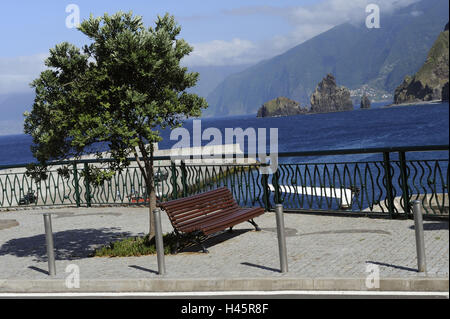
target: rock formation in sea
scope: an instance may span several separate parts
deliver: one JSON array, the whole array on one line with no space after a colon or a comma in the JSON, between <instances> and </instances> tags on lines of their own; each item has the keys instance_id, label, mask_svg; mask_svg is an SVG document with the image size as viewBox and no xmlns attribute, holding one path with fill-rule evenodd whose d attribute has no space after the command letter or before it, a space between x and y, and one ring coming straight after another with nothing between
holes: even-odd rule
<instances>
[{"instance_id":1,"label":"rock formation in sea","mask_svg":"<svg viewBox=\"0 0 450 319\"><path fill-rule=\"evenodd\" d=\"M258 109L257 117L266 117L285 116L302 114L306 114L309 110L305 107L303 107L297 102L292 100L285 97L279 97L263 104L259 110Z\"/></svg>"},{"instance_id":2,"label":"rock formation in sea","mask_svg":"<svg viewBox=\"0 0 450 319\"><path fill-rule=\"evenodd\" d=\"M347 88L343 87L338 87L335 79L333 75L329 74L318 84L315 90L310 99L311 104L310 113L322 113L344 111L354 110L352 99L351 101L350 92Z\"/></svg>"},{"instance_id":3,"label":"rock formation in sea","mask_svg":"<svg viewBox=\"0 0 450 319\"><path fill-rule=\"evenodd\" d=\"M440 33L429 52L426 61L419 71L413 76L407 76L399 87L395 90L394 99L394 104L411 103L423 101L441 100L445 84L448 83L449 73L449 35L448 22L442 33Z\"/></svg>"},{"instance_id":4,"label":"rock formation in sea","mask_svg":"<svg viewBox=\"0 0 450 319\"><path fill-rule=\"evenodd\" d=\"M361 103L360 105L361 109L370 109L371 105L371 101L370 100L366 94L364 94L361 98Z\"/></svg>"}]
</instances>

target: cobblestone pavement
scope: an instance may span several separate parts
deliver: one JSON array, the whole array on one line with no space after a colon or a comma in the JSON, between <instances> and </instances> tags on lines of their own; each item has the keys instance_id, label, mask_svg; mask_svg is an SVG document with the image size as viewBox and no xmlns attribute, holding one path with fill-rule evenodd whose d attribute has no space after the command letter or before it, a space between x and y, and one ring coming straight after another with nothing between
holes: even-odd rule
<instances>
[{"instance_id":1,"label":"cobblestone pavement","mask_svg":"<svg viewBox=\"0 0 450 319\"><path fill-rule=\"evenodd\" d=\"M238 225L232 234L224 233L205 243L210 254L204 254L197 250L166 256L167 278L255 278L285 276L307 278L355 277L366 278L368 265L379 265L380 278L449 277L449 221L426 221L424 225L428 274L417 273L414 224L412 220L398 220L295 214L285 214L289 274L280 274L275 215L271 212L254 219L263 230L257 233L249 222ZM57 278L66 278L65 268L71 263L80 266L80 279L117 279L157 277L157 256L122 258L89 258L89 254L94 248L108 243L121 237L143 235L148 229L149 214L147 208L105 207L101 208L65 208L48 210L52 215L52 220L56 252ZM48 279L43 218L44 210L0 212L0 279ZM167 216L163 213L163 232L173 231Z\"/></svg>"}]
</instances>

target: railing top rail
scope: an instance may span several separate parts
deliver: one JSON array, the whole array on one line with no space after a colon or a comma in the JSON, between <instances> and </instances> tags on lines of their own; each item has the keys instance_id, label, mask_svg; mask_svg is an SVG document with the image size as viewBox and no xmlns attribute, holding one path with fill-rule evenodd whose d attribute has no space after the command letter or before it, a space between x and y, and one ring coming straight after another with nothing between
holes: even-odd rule
<instances>
[{"instance_id":1,"label":"railing top rail","mask_svg":"<svg viewBox=\"0 0 450 319\"><path fill-rule=\"evenodd\" d=\"M436 151L449 151L449 145L428 145L426 146L415 146L393 147L371 148L350 149L328 150L311 151L291 152L284 152L278 153L278 157L297 157L320 156L343 155L366 154L386 153L403 152L413 152ZM59 165L70 165L76 163L78 164L89 163L113 162L113 159L80 159L78 160L55 161L50 164L54 166ZM154 161L163 161L199 159L199 155L185 155L181 156L176 156L172 158L171 156L160 156L154 157ZM225 154L218 156L208 158L221 158L225 159L238 158L251 158L256 156L249 154L240 154L237 156L234 154ZM27 166L29 163L24 164L0 165L0 169L21 168ZM135 161L135 158L130 158L130 161Z\"/></svg>"},{"instance_id":2,"label":"railing top rail","mask_svg":"<svg viewBox=\"0 0 450 319\"><path fill-rule=\"evenodd\" d=\"M318 156L341 155L364 154L384 153L405 152L437 151L444 151L449 150L449 145L430 145L428 146L413 146L395 147L373 148L350 149L334 150L308 151L298 152L287 152L279 153L278 157L295 157Z\"/></svg>"}]
</instances>

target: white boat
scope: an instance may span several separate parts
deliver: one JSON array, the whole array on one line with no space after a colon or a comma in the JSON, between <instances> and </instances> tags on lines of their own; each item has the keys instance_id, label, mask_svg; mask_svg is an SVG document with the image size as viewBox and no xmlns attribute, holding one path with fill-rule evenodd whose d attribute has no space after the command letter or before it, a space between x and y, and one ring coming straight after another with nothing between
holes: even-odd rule
<instances>
[{"instance_id":1,"label":"white boat","mask_svg":"<svg viewBox=\"0 0 450 319\"><path fill-rule=\"evenodd\" d=\"M351 189L345 188L335 188L298 186L280 185L280 191L284 193L313 196L321 197L324 196L328 198L336 198L340 199L339 206L344 209L351 208L352 204L352 199L354 195ZM268 184L269 188L271 192L275 192L275 188L272 184Z\"/></svg>"}]
</instances>

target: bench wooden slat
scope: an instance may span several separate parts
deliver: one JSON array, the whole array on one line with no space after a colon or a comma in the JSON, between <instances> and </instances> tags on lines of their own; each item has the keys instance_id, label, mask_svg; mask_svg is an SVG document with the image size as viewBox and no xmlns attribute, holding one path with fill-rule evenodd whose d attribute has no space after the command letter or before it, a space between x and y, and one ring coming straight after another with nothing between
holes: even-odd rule
<instances>
[{"instance_id":1,"label":"bench wooden slat","mask_svg":"<svg viewBox=\"0 0 450 319\"><path fill-rule=\"evenodd\" d=\"M164 206L168 208L175 208L183 205L187 202L205 201L211 198L212 198L216 197L221 195L219 194L227 194L227 188L222 188L215 190L204 193L194 195L184 198L178 199L163 203Z\"/></svg>"},{"instance_id":2,"label":"bench wooden slat","mask_svg":"<svg viewBox=\"0 0 450 319\"><path fill-rule=\"evenodd\" d=\"M258 226L253 222L253 218L260 216L264 213L264 209L259 207L251 208L241 208L233 197L231 192L226 186L218 189L184 198L162 203L160 203L160 207L165 210L177 234L182 233L200 232L205 235L209 235L229 228L246 221L251 222L258 231Z\"/></svg>"},{"instance_id":3,"label":"bench wooden slat","mask_svg":"<svg viewBox=\"0 0 450 319\"><path fill-rule=\"evenodd\" d=\"M257 217L264 213L264 209L259 210L261 211L255 211L250 214L248 213L244 215L240 215L239 219L227 220L223 221L219 223L211 225L212 226L203 229L203 232L207 235L220 231L227 228L232 227L238 224L249 220Z\"/></svg>"},{"instance_id":4,"label":"bench wooden slat","mask_svg":"<svg viewBox=\"0 0 450 319\"><path fill-rule=\"evenodd\" d=\"M230 209L225 209L213 214L208 215L189 220L185 220L184 222L177 222L177 226L180 227L185 227L194 224L204 224L212 220L218 219L223 216L226 215L230 215L239 210L234 208L228 208Z\"/></svg>"},{"instance_id":5,"label":"bench wooden slat","mask_svg":"<svg viewBox=\"0 0 450 319\"><path fill-rule=\"evenodd\" d=\"M208 208L198 208L183 215L173 218L174 222L178 223L182 223L185 221L197 218L198 217L204 216L208 216L220 214L225 210L238 210L239 208L238 206L226 204L221 204L221 205L206 207Z\"/></svg>"},{"instance_id":6,"label":"bench wooden slat","mask_svg":"<svg viewBox=\"0 0 450 319\"><path fill-rule=\"evenodd\" d=\"M253 210L243 209L236 211L232 212L229 214L223 215L217 218L212 219L205 221L202 225L202 230L207 232L212 229L219 228L217 227L224 229L228 228L252 218L256 216L253 215L259 215L265 211L258 211L259 207ZM195 228L195 226L191 228ZM187 229L189 228L184 228Z\"/></svg>"},{"instance_id":7,"label":"bench wooden slat","mask_svg":"<svg viewBox=\"0 0 450 319\"><path fill-rule=\"evenodd\" d=\"M232 206L236 204L233 198L221 198L220 200L218 199L212 200L205 202L197 202L187 203L182 207L178 207L175 209L171 207L168 207L168 208L170 212L169 214L174 218L181 214L188 213L197 209L205 210L209 207L220 206L227 205Z\"/></svg>"}]
</instances>

